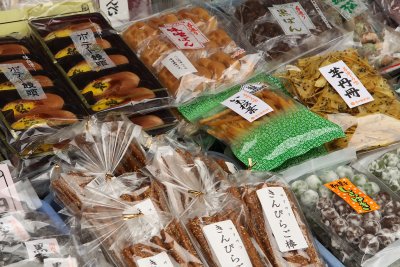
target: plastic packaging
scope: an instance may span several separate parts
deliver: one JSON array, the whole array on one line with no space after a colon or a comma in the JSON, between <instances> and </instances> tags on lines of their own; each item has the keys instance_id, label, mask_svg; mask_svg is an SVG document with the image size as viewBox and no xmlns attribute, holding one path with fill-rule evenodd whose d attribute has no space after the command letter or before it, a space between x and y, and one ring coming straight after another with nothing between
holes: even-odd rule
<instances>
[{"instance_id":1,"label":"plastic packaging","mask_svg":"<svg viewBox=\"0 0 400 267\"><path fill-rule=\"evenodd\" d=\"M388 82L354 49L353 34L348 34L343 38L330 45L329 49L312 56L301 58L291 65L286 67L287 72L283 75L290 84L287 90L312 111L341 126L347 137L339 139L329 144L329 148L333 150L349 146L354 148L358 151L370 149L391 144L400 140L398 133L400 114L400 103ZM321 67L331 66L333 70L325 74L332 79L335 87L330 84L320 71ZM347 72L340 69L337 64L342 64L346 64L342 66ZM349 81L348 72L354 80ZM334 73L337 67L340 74Z\"/></svg>"},{"instance_id":2,"label":"plastic packaging","mask_svg":"<svg viewBox=\"0 0 400 267\"><path fill-rule=\"evenodd\" d=\"M398 211L399 199L391 190L375 177L357 171L347 164L357 159L354 149L347 149L334 152L329 155L307 162L287 170L281 174L288 182L302 205L304 212L319 240L347 266L388 266L399 260L399 255L393 252L399 247L398 234L398 224L400 219ZM341 195L331 191L337 183ZM348 183L355 185L349 192L348 186L352 186ZM362 191L357 193L358 188ZM363 205L363 201L368 205Z\"/></svg>"},{"instance_id":3,"label":"plastic packaging","mask_svg":"<svg viewBox=\"0 0 400 267\"><path fill-rule=\"evenodd\" d=\"M96 13L67 16L31 20L30 23L46 48L48 53L60 67L65 75L70 79L76 92L91 113L95 113L123 107L127 110L133 109L136 103L145 102L147 108L164 106L169 103L169 94L158 82L111 27L101 14Z\"/></svg>"},{"instance_id":4,"label":"plastic packaging","mask_svg":"<svg viewBox=\"0 0 400 267\"><path fill-rule=\"evenodd\" d=\"M138 54L140 59L155 73L161 82L175 98L177 103L186 102L202 94L208 94L220 91L227 85L239 82L247 78L262 62L260 54L256 53L237 31L237 26L234 21L230 21L217 10L206 4L197 6L191 5L177 8L156 14L145 20L137 21L123 31L123 37L127 44Z\"/></svg>"},{"instance_id":5,"label":"plastic packaging","mask_svg":"<svg viewBox=\"0 0 400 267\"><path fill-rule=\"evenodd\" d=\"M396 25L400 25L400 4L398 1L394 0L375 0L376 3L381 7L384 12L385 15L388 16L398 24Z\"/></svg>"},{"instance_id":6,"label":"plastic packaging","mask_svg":"<svg viewBox=\"0 0 400 267\"><path fill-rule=\"evenodd\" d=\"M210 97L201 98L194 102L179 108L182 115L191 121L196 121L210 133L230 146L235 156L245 164L249 165L249 158L254 163L253 170L270 170L278 167L287 160L301 155L313 148L318 147L337 138L343 137L343 132L338 126L317 116L290 98L287 94L282 84L274 78L265 74L259 74L242 84L232 87L226 91L212 98ZM251 122L242 117L221 103L237 93L253 87L256 96L269 105L273 111ZM243 110L246 110L242 99Z\"/></svg>"},{"instance_id":7,"label":"plastic packaging","mask_svg":"<svg viewBox=\"0 0 400 267\"><path fill-rule=\"evenodd\" d=\"M324 262L320 258L305 219L297 202L289 186L280 177L265 173L252 173L248 171L242 171L231 177L236 185L229 190L233 195L242 201L245 206L249 228L252 235L273 266L324 266ZM277 229L274 221L270 218L275 216L279 226ZM283 235L278 232L279 227L283 228ZM268 202L268 198L272 199L272 207ZM291 241L297 244L293 247L290 246ZM281 211L289 213L285 217ZM282 248L282 241L286 246ZM288 199L289 203L285 203ZM294 220L295 224L291 224Z\"/></svg>"}]
</instances>

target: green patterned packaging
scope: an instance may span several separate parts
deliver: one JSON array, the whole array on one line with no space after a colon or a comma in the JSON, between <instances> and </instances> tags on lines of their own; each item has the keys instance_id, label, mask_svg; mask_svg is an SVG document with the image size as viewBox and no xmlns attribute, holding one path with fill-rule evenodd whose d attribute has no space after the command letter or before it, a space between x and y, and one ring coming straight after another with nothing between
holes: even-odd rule
<instances>
[{"instance_id":1,"label":"green patterned packaging","mask_svg":"<svg viewBox=\"0 0 400 267\"><path fill-rule=\"evenodd\" d=\"M237 85L222 93L213 96L201 97L190 103L178 108L185 118L192 122L196 122L210 134L229 145L238 159L248 165L250 158L254 165L253 169L257 170L268 171L278 167L288 160L304 154L309 151L335 139L345 136L341 128L337 125L311 112L288 96L284 87L277 79L266 74L259 74L242 85ZM220 103L237 93L244 88L254 88L254 94L269 105L274 110L252 122L248 121Z\"/></svg>"}]
</instances>

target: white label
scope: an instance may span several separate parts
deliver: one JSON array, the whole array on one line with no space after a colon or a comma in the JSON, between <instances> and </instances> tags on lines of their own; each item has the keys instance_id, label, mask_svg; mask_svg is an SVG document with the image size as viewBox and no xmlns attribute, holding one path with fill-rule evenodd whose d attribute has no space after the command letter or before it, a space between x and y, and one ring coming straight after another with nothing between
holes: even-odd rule
<instances>
[{"instance_id":1,"label":"white label","mask_svg":"<svg viewBox=\"0 0 400 267\"><path fill-rule=\"evenodd\" d=\"M137 260L137 263L138 267L174 267L167 253L165 252L163 252L154 256L142 259Z\"/></svg>"},{"instance_id":2,"label":"white label","mask_svg":"<svg viewBox=\"0 0 400 267\"><path fill-rule=\"evenodd\" d=\"M337 62L321 68L319 70L325 78L334 88L339 94L349 107L352 108L368 103L374 100L370 93L366 89L361 82L351 70L342 60Z\"/></svg>"},{"instance_id":3,"label":"white label","mask_svg":"<svg viewBox=\"0 0 400 267\"><path fill-rule=\"evenodd\" d=\"M106 183L106 179L105 175L101 174L86 185L88 186L86 187L96 188L100 186L105 184Z\"/></svg>"},{"instance_id":4,"label":"white label","mask_svg":"<svg viewBox=\"0 0 400 267\"><path fill-rule=\"evenodd\" d=\"M114 63L108 56L102 48L97 44L94 33L91 29L86 29L79 31L73 32L70 36L78 52L83 56L86 61L90 66L92 70L98 71L104 69L115 67Z\"/></svg>"},{"instance_id":5,"label":"white label","mask_svg":"<svg viewBox=\"0 0 400 267\"><path fill-rule=\"evenodd\" d=\"M0 213L14 211L23 210L18 193L15 186L8 167L6 164L0 164Z\"/></svg>"},{"instance_id":6,"label":"white label","mask_svg":"<svg viewBox=\"0 0 400 267\"><path fill-rule=\"evenodd\" d=\"M295 2L293 3L278 5L274 5L275 8L281 8L279 7L288 8L293 8L305 26L309 29L316 29L316 28L312 21L304 9L299 2Z\"/></svg>"},{"instance_id":7,"label":"white label","mask_svg":"<svg viewBox=\"0 0 400 267\"><path fill-rule=\"evenodd\" d=\"M325 0L331 5L336 9L337 9L342 16L346 19L349 20L356 16L360 15L362 13L367 10L367 6L364 4L362 0Z\"/></svg>"},{"instance_id":8,"label":"white label","mask_svg":"<svg viewBox=\"0 0 400 267\"><path fill-rule=\"evenodd\" d=\"M272 14L279 24L286 35L311 34L310 33L310 32L306 25L304 24L302 19L299 16L297 12L294 8L287 5L281 5L279 6L269 7L269 9Z\"/></svg>"},{"instance_id":9,"label":"white label","mask_svg":"<svg viewBox=\"0 0 400 267\"><path fill-rule=\"evenodd\" d=\"M44 266L42 267L78 267L78 264L76 259L71 257L67 258L45 258L44 261Z\"/></svg>"},{"instance_id":10,"label":"white label","mask_svg":"<svg viewBox=\"0 0 400 267\"><path fill-rule=\"evenodd\" d=\"M307 248L308 245L298 224L286 194L282 187L268 187L257 190L257 194L262 206L264 215L264 219L268 221L280 251L283 252Z\"/></svg>"},{"instance_id":11,"label":"white label","mask_svg":"<svg viewBox=\"0 0 400 267\"><path fill-rule=\"evenodd\" d=\"M244 84L241 86L241 90L243 90L251 94L253 94L267 87L264 83L258 82L256 83L252 83Z\"/></svg>"},{"instance_id":12,"label":"white label","mask_svg":"<svg viewBox=\"0 0 400 267\"><path fill-rule=\"evenodd\" d=\"M131 207L123 212L123 214L128 215L142 214L145 215L154 215L158 220L158 216L157 211L152 201L148 197L148 199L142 201Z\"/></svg>"},{"instance_id":13,"label":"white label","mask_svg":"<svg viewBox=\"0 0 400 267\"><path fill-rule=\"evenodd\" d=\"M396 32L400 32L400 26L398 26L395 30Z\"/></svg>"},{"instance_id":14,"label":"white label","mask_svg":"<svg viewBox=\"0 0 400 267\"><path fill-rule=\"evenodd\" d=\"M25 230L24 226L14 217L12 215L0 218L0 239L1 241L5 240L10 239L18 241L25 241L29 239L30 237L29 233Z\"/></svg>"},{"instance_id":15,"label":"white label","mask_svg":"<svg viewBox=\"0 0 400 267\"><path fill-rule=\"evenodd\" d=\"M0 64L0 70L15 87L18 93L22 99L27 100L37 100L46 99L46 96L40 83L33 78L27 68L21 63L17 63L13 64Z\"/></svg>"},{"instance_id":16,"label":"white label","mask_svg":"<svg viewBox=\"0 0 400 267\"><path fill-rule=\"evenodd\" d=\"M128 0L99 0L100 7L101 11L103 11L109 19L111 23L114 27L122 24L130 19L129 11Z\"/></svg>"},{"instance_id":17,"label":"white label","mask_svg":"<svg viewBox=\"0 0 400 267\"><path fill-rule=\"evenodd\" d=\"M175 78L179 79L184 76L192 73L196 73L198 71L197 70L192 64L186 56L180 51L177 51L170 54L164 59L163 58L162 63L175 77Z\"/></svg>"},{"instance_id":18,"label":"white label","mask_svg":"<svg viewBox=\"0 0 400 267\"><path fill-rule=\"evenodd\" d=\"M219 266L224 267L252 267L252 265L248 255L246 249L236 228L231 220L228 220L220 222L211 224L203 227L203 231L208 243L219 262Z\"/></svg>"},{"instance_id":19,"label":"white label","mask_svg":"<svg viewBox=\"0 0 400 267\"><path fill-rule=\"evenodd\" d=\"M250 122L252 122L265 115L273 111L273 109L266 103L257 97L245 91L242 90L237 93L224 101L220 103L229 108Z\"/></svg>"},{"instance_id":20,"label":"white label","mask_svg":"<svg viewBox=\"0 0 400 267\"><path fill-rule=\"evenodd\" d=\"M29 259L35 259L41 257L48 257L52 255L56 255L60 253L60 249L57 240L54 238L50 239L46 239L36 240L25 242L25 244L28 254Z\"/></svg>"},{"instance_id":21,"label":"white label","mask_svg":"<svg viewBox=\"0 0 400 267\"><path fill-rule=\"evenodd\" d=\"M160 30L175 44L178 49L197 49L204 48L204 43L207 43L209 41L205 35L200 31L194 23L190 20L185 19L171 24L166 24L162 27L160 27Z\"/></svg>"}]
</instances>

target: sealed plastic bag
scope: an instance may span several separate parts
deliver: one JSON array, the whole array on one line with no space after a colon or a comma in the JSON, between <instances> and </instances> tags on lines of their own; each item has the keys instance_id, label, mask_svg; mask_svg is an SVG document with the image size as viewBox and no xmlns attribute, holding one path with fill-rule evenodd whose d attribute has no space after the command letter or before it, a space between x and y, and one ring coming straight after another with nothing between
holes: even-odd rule
<instances>
[{"instance_id":1,"label":"sealed plastic bag","mask_svg":"<svg viewBox=\"0 0 400 267\"><path fill-rule=\"evenodd\" d=\"M304 154L313 148L318 147L337 138L343 137L343 132L338 126L317 116L293 100L285 93L285 89L279 81L265 74L259 74L241 85L235 86L213 98L201 98L194 102L179 108L180 112L190 121L196 121L212 135L223 141L230 146L235 156L245 164L249 164L249 158L253 161L255 170L270 170L276 168L289 159ZM236 99L234 95L243 92L253 92L255 96L269 106L257 107L259 113L265 109L268 113L251 122L242 116L256 111L251 109L254 103L250 103L245 99ZM232 103L231 107L236 105L244 112L240 115L226 106L223 102Z\"/></svg>"},{"instance_id":2,"label":"sealed plastic bag","mask_svg":"<svg viewBox=\"0 0 400 267\"><path fill-rule=\"evenodd\" d=\"M343 148L349 146L358 150L366 150L381 146L385 146L400 140L400 103L388 82L353 48L353 34L349 35L332 45L328 50L316 55L299 59L292 65L286 66L287 72L284 76L291 85L287 89L312 111L341 126L347 137L330 143L330 149Z\"/></svg>"},{"instance_id":3,"label":"sealed plastic bag","mask_svg":"<svg viewBox=\"0 0 400 267\"><path fill-rule=\"evenodd\" d=\"M292 189L302 205L304 211L320 241L327 247L347 266L386 266L399 261L399 253L394 253L398 248L400 244L398 239L400 219L398 210L399 200L380 180L373 176L357 171L347 164L356 159L355 149L345 149L317 159L309 161L289 169L282 173L283 177L290 183Z\"/></svg>"},{"instance_id":4,"label":"sealed plastic bag","mask_svg":"<svg viewBox=\"0 0 400 267\"><path fill-rule=\"evenodd\" d=\"M252 235L273 266L325 266L319 256L311 234L296 199L291 191L289 186L280 178L276 176L271 177L269 173L252 173L248 171L243 171L236 174L232 177L235 186L229 190L233 195L242 201L245 207L247 215L246 220Z\"/></svg>"},{"instance_id":5,"label":"sealed plastic bag","mask_svg":"<svg viewBox=\"0 0 400 267\"><path fill-rule=\"evenodd\" d=\"M140 58L157 76L163 85L174 95L177 102L181 103L190 100L204 93L214 93L224 86L241 81L251 75L261 61L261 55L255 52L247 42L238 34L235 22L228 20L217 10L207 5L196 6L190 5L159 13L145 20L137 21L124 30L123 37L130 47L138 54Z\"/></svg>"},{"instance_id":6,"label":"sealed plastic bag","mask_svg":"<svg viewBox=\"0 0 400 267\"><path fill-rule=\"evenodd\" d=\"M394 0L375 0L375 1L382 9L385 15L388 16L399 25L400 25L400 4L398 1Z\"/></svg>"}]
</instances>

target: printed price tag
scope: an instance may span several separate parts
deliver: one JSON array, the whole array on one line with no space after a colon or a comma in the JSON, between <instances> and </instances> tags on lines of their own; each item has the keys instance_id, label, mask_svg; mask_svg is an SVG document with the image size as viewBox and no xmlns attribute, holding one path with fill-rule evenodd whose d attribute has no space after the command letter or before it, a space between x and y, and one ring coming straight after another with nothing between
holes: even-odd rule
<instances>
[{"instance_id":1,"label":"printed price tag","mask_svg":"<svg viewBox=\"0 0 400 267\"><path fill-rule=\"evenodd\" d=\"M109 19L111 23L114 27L122 25L124 22L129 21L130 17L129 11L128 0L99 0L100 8L103 12ZM141 3L144 2L148 2L146 1L140 1Z\"/></svg>"},{"instance_id":2,"label":"printed price tag","mask_svg":"<svg viewBox=\"0 0 400 267\"><path fill-rule=\"evenodd\" d=\"M349 20L356 16L360 15L362 13L367 10L367 6L364 4L362 0L327 0L330 5L337 9L340 14L346 19Z\"/></svg>"},{"instance_id":3,"label":"printed price tag","mask_svg":"<svg viewBox=\"0 0 400 267\"><path fill-rule=\"evenodd\" d=\"M290 202L283 188L281 187L266 187L268 188L263 188L257 191L257 195L261 203L263 209L264 217L268 222L271 227L274 236L276 240L280 251L283 252L307 248L308 245L301 230L291 207Z\"/></svg>"},{"instance_id":4,"label":"printed price tag","mask_svg":"<svg viewBox=\"0 0 400 267\"><path fill-rule=\"evenodd\" d=\"M114 63L108 56L102 48L97 44L94 33L91 29L84 30L73 32L70 36L77 50L84 58L91 68L93 70L98 71L104 69L115 67Z\"/></svg>"},{"instance_id":5,"label":"printed price tag","mask_svg":"<svg viewBox=\"0 0 400 267\"><path fill-rule=\"evenodd\" d=\"M45 258L44 261L44 266L42 267L78 267L78 264L76 258L70 257L68 258Z\"/></svg>"},{"instance_id":6,"label":"printed price tag","mask_svg":"<svg viewBox=\"0 0 400 267\"><path fill-rule=\"evenodd\" d=\"M253 94L267 87L264 83L258 82L256 83L250 83L244 84L241 86L241 90L243 90L251 94Z\"/></svg>"},{"instance_id":7,"label":"printed price tag","mask_svg":"<svg viewBox=\"0 0 400 267\"><path fill-rule=\"evenodd\" d=\"M137 263L138 267L174 267L167 253L165 251L154 256L142 259L137 260Z\"/></svg>"},{"instance_id":8,"label":"printed price tag","mask_svg":"<svg viewBox=\"0 0 400 267\"><path fill-rule=\"evenodd\" d=\"M312 21L304 9L299 2L295 2L293 3L278 5L273 5L273 7L278 8L290 8L294 9L298 16L306 27L309 29L316 29L316 28Z\"/></svg>"},{"instance_id":9,"label":"printed price tag","mask_svg":"<svg viewBox=\"0 0 400 267\"><path fill-rule=\"evenodd\" d=\"M37 100L46 99L46 96L40 83L33 78L27 68L21 63L16 63L14 64L0 64L0 70L6 77L15 87L22 100Z\"/></svg>"},{"instance_id":10,"label":"printed price tag","mask_svg":"<svg viewBox=\"0 0 400 267\"><path fill-rule=\"evenodd\" d=\"M11 215L0 218L0 239L1 241L9 239L20 241L25 241L29 239L30 237L29 233L25 230L24 226L14 217Z\"/></svg>"},{"instance_id":11,"label":"printed price tag","mask_svg":"<svg viewBox=\"0 0 400 267\"><path fill-rule=\"evenodd\" d=\"M11 174L7 165L5 164L0 164L0 213L14 211L23 210L18 193L15 187Z\"/></svg>"},{"instance_id":12,"label":"printed price tag","mask_svg":"<svg viewBox=\"0 0 400 267\"><path fill-rule=\"evenodd\" d=\"M60 249L58 243L56 239L52 238L53 239L45 239L29 241L25 242L25 245L28 253L29 259L33 259L45 257L49 257L49 256L58 254L60 253Z\"/></svg>"},{"instance_id":13,"label":"printed price tag","mask_svg":"<svg viewBox=\"0 0 400 267\"><path fill-rule=\"evenodd\" d=\"M132 207L131 207L123 212L123 214L128 215L136 214L151 215L155 215L155 216L158 220L158 216L157 211L152 201L148 198L138 203Z\"/></svg>"},{"instance_id":14,"label":"printed price tag","mask_svg":"<svg viewBox=\"0 0 400 267\"><path fill-rule=\"evenodd\" d=\"M197 70L192 64L186 56L180 51L177 51L170 54L165 58L162 60L162 64L175 76L175 78L179 79L184 76L192 73L196 73L198 71Z\"/></svg>"},{"instance_id":15,"label":"printed price tag","mask_svg":"<svg viewBox=\"0 0 400 267\"><path fill-rule=\"evenodd\" d=\"M231 220L227 220L220 222L211 224L203 227L203 231L209 245L216 256L221 267L251 267L252 265L244 245L238 232L236 228Z\"/></svg>"},{"instance_id":16,"label":"printed price tag","mask_svg":"<svg viewBox=\"0 0 400 267\"><path fill-rule=\"evenodd\" d=\"M224 101L221 104L229 108L250 122L252 122L265 115L273 111L273 110L269 105L259 98L246 91L242 90L237 93Z\"/></svg>"},{"instance_id":17,"label":"printed price tag","mask_svg":"<svg viewBox=\"0 0 400 267\"><path fill-rule=\"evenodd\" d=\"M364 213L380 209L380 206L372 199L359 189L346 178L341 179L331 182L324 185L349 204L357 213Z\"/></svg>"},{"instance_id":18,"label":"printed price tag","mask_svg":"<svg viewBox=\"0 0 400 267\"><path fill-rule=\"evenodd\" d=\"M294 8L287 5L281 5L277 6L269 7L269 9L271 13L277 21L286 35L311 34L310 33L310 32L306 25L304 24L302 19L299 16L297 12Z\"/></svg>"},{"instance_id":19,"label":"printed price tag","mask_svg":"<svg viewBox=\"0 0 400 267\"><path fill-rule=\"evenodd\" d=\"M368 103L374 100L373 98L357 77L346 64L342 61L337 62L318 69L325 78L334 88L339 94L349 107L352 108Z\"/></svg>"},{"instance_id":20,"label":"printed price tag","mask_svg":"<svg viewBox=\"0 0 400 267\"><path fill-rule=\"evenodd\" d=\"M185 19L187 20L182 20L175 23L170 24L166 24L159 29L175 44L178 49L197 49L204 48L204 43L207 43L209 41L206 36L202 33L192 21Z\"/></svg>"}]
</instances>

